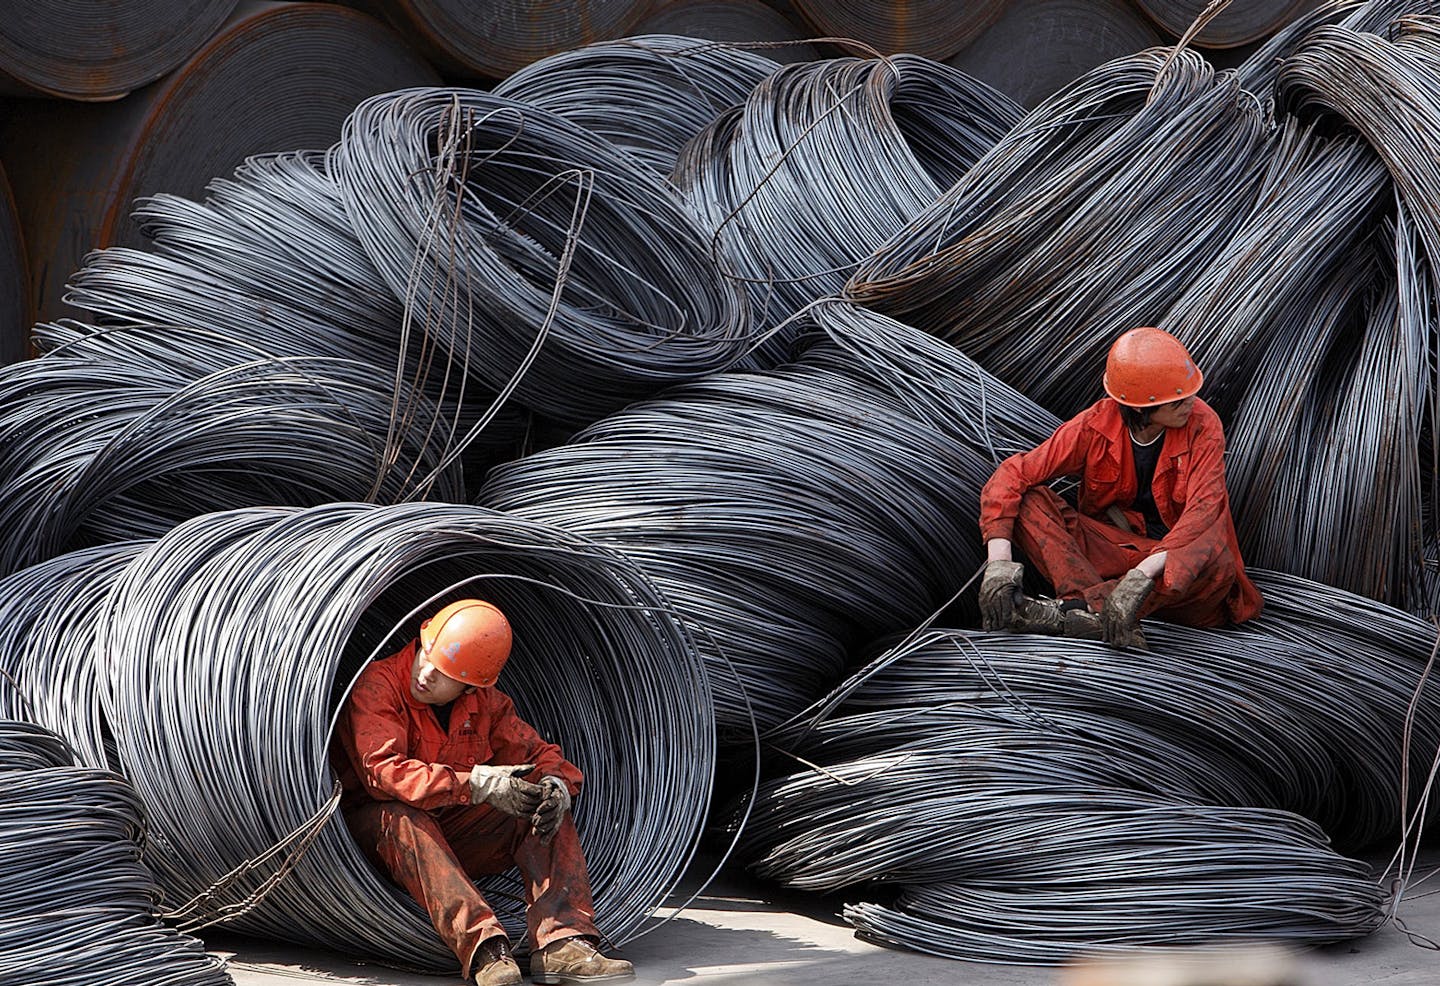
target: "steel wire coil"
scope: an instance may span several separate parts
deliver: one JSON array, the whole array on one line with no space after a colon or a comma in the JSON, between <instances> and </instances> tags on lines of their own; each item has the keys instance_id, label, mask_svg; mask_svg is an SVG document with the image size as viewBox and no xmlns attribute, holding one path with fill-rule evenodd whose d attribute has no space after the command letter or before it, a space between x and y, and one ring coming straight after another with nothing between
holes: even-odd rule
<instances>
[{"instance_id":1,"label":"steel wire coil","mask_svg":"<svg viewBox=\"0 0 1440 986\"><path fill-rule=\"evenodd\" d=\"M742 841L758 873L793 886L831 891L876 881L901 885L894 904L847 904L845 915L863 938L953 957L1006 962L1057 962L1086 950L1266 938L1316 943L1367 934L1385 921L1382 890L1363 864L1337 855L1328 842L1357 848L1438 816L1423 798L1405 803L1405 771L1422 787L1440 745L1440 683L1424 673L1434 646L1434 627L1378 602L1292 576L1257 571L1268 611L1243 627L1220 631L1148 623L1149 654L1051 638L936 630L912 635L770 737L776 753L801 759L810 769L765 782ZM1396 763L1396 739L1408 730L1409 763Z\"/></svg>"},{"instance_id":2,"label":"steel wire coil","mask_svg":"<svg viewBox=\"0 0 1440 986\"><path fill-rule=\"evenodd\" d=\"M1233 48L1263 39L1274 34L1314 5L1315 0L1248 0L1249 2L1228 4L1210 19L1194 38L1194 43L1204 47ZM1174 37L1182 36L1210 4L1212 0L1135 0L1138 7L1158 25Z\"/></svg>"},{"instance_id":3,"label":"steel wire coil","mask_svg":"<svg viewBox=\"0 0 1440 986\"><path fill-rule=\"evenodd\" d=\"M0 981L47 986L82 986L100 981L123 985L218 986L232 982L221 960L205 953L203 943L163 925L157 915L161 894L142 858L145 815L132 787L123 777L108 771L76 766L63 739L41 726L9 719L0 721L0 913Z\"/></svg>"},{"instance_id":4,"label":"steel wire coil","mask_svg":"<svg viewBox=\"0 0 1440 986\"><path fill-rule=\"evenodd\" d=\"M774 725L800 709L841 674L846 648L858 638L911 625L952 594L980 562L976 517L979 490L1001 456L1042 438L1052 421L956 351L911 328L843 303L819 305L795 361L772 371L722 374L665 392L583 430L570 444L499 466L491 473L477 501L515 516L541 519L618 547L645 567L692 625L713 671L718 720L729 741L749 737L748 702L761 726ZM732 662L745 686L742 694L727 668Z\"/></svg>"},{"instance_id":5,"label":"steel wire coil","mask_svg":"<svg viewBox=\"0 0 1440 986\"><path fill-rule=\"evenodd\" d=\"M435 84L439 77L398 35L373 18L331 3L247 2L183 65L163 79L118 102L103 104L16 100L0 123L0 141L25 235L38 320L75 315L60 304L66 279L94 247L137 245L142 237L127 213L135 199L161 191L195 197L214 176L227 173L253 154L329 146L338 136L345 115L364 97L405 86Z\"/></svg>"},{"instance_id":6,"label":"steel wire coil","mask_svg":"<svg viewBox=\"0 0 1440 986\"><path fill-rule=\"evenodd\" d=\"M799 42L812 37L814 32L791 17L793 11L759 0L663 0L653 12L635 26L635 34L668 34L719 42L735 42L752 47L778 62L785 63L816 60L821 56L814 44Z\"/></svg>"},{"instance_id":7,"label":"steel wire coil","mask_svg":"<svg viewBox=\"0 0 1440 986\"><path fill-rule=\"evenodd\" d=\"M1000 0L982 0L961 4L948 3L943 0L923 0L902 4L857 4L826 0L794 0L797 11L823 34L833 37L858 39L877 48L884 54L904 52L941 60L950 57L975 39L1000 15L1006 4Z\"/></svg>"},{"instance_id":8,"label":"steel wire coil","mask_svg":"<svg viewBox=\"0 0 1440 986\"><path fill-rule=\"evenodd\" d=\"M722 278L708 252L708 241L675 193L616 146L555 114L512 100L470 90L414 89L370 99L355 109L326 165L339 184L353 227L392 289L419 313L420 323L453 349L477 351L474 369L497 391L528 367L515 392L516 400L554 419L583 424L667 385L726 368L742 358L753 342L748 307L741 289Z\"/></svg>"},{"instance_id":9,"label":"steel wire coil","mask_svg":"<svg viewBox=\"0 0 1440 986\"><path fill-rule=\"evenodd\" d=\"M48 357L0 369L0 571L7 574L97 538L154 536L197 512L277 502L307 505L345 499L403 500L416 488L418 478L439 474L432 491L440 499L460 500L464 494L458 468L441 469L441 454L422 427L402 437L400 454L390 463L383 454L395 393L372 365L324 357L254 358L214 372L196 372L65 357L63 347ZM165 480L179 474L201 480L201 502L177 499ZM178 358L182 340L202 347L207 338L171 328L163 337ZM104 514L106 503L123 497L125 525ZM405 404L423 404L419 395L410 395Z\"/></svg>"},{"instance_id":10,"label":"steel wire coil","mask_svg":"<svg viewBox=\"0 0 1440 986\"><path fill-rule=\"evenodd\" d=\"M466 0L373 0L389 20L435 64L456 78L501 78L537 60L593 40L621 37L629 33L654 5L654 0L588 0L583 6L572 4L539 4L525 0L491 0L480 5Z\"/></svg>"},{"instance_id":11,"label":"steel wire coil","mask_svg":"<svg viewBox=\"0 0 1440 986\"><path fill-rule=\"evenodd\" d=\"M778 69L779 63L759 53L694 38L662 34L650 34L589 45L545 58L526 66L495 86L493 94L533 105L563 117L618 146L662 176L669 177L685 144L714 120L719 113L744 100L756 84Z\"/></svg>"},{"instance_id":12,"label":"steel wire coil","mask_svg":"<svg viewBox=\"0 0 1440 986\"><path fill-rule=\"evenodd\" d=\"M683 873L705 817L715 758L714 727L707 681L691 638L643 573L617 553L558 530L468 506L334 504L307 510L257 509L207 515L184 522L128 558L101 552L61 560L9 577L0 599L13 600L12 589L60 588L31 606L13 601L3 612L5 640L25 646L17 684L28 694L53 679L90 673L65 665L89 661L99 673L104 726L113 733L114 755L147 809L149 840L146 857L172 906L192 897L306 824L331 795L328 741L338 705L367 659L400 648L427 609L457 594L480 593L502 605L516 630L516 647L502 683L525 717L583 768L589 781L574 810L588 859L601 930L618 942L635 933ZM453 964L420 908L368 864L339 821L332 819L282 881L257 903L231 914L236 930L439 970ZM512 875L485 883L513 932L523 925L520 887ZM260 889L269 869L236 876L209 909ZM31 635L66 627L63 647ZM216 773L227 776L226 798L213 797ZM94 583L80 578L91 564L101 567Z\"/></svg>"},{"instance_id":13,"label":"steel wire coil","mask_svg":"<svg viewBox=\"0 0 1440 986\"><path fill-rule=\"evenodd\" d=\"M1093 401L1092 376L1076 368L1101 367L1106 349L1121 329L1150 323L1190 286L1196 269L1227 243L1251 207L1270 150L1262 106L1239 87L1232 73L1217 76L1203 58L1188 50L1153 49L1097 67L1030 113L934 204L857 268L845 289L845 297L952 341L988 369L1055 413L1072 414Z\"/></svg>"},{"instance_id":14,"label":"steel wire coil","mask_svg":"<svg viewBox=\"0 0 1440 986\"><path fill-rule=\"evenodd\" d=\"M1162 44L1162 38L1155 26L1128 0L1010 0L1000 17L976 40L945 61L950 65L983 80L1028 108L1033 107L1065 85L1101 63Z\"/></svg>"},{"instance_id":15,"label":"steel wire coil","mask_svg":"<svg viewBox=\"0 0 1440 986\"><path fill-rule=\"evenodd\" d=\"M161 77L189 59L218 30L237 5L237 0L144 0L122 5L106 4L80 8L64 4L34 4L13 0L0 7L0 92L10 95L41 95L87 101L115 100Z\"/></svg>"},{"instance_id":16,"label":"steel wire coil","mask_svg":"<svg viewBox=\"0 0 1440 986\"><path fill-rule=\"evenodd\" d=\"M811 301L837 293L853 268L889 238L905 229L1020 119L1019 107L991 87L943 64L910 54L881 60L837 59L788 66L761 82L742 105L719 115L679 158L672 178L714 234L727 268L748 285L756 315L772 325Z\"/></svg>"}]
</instances>

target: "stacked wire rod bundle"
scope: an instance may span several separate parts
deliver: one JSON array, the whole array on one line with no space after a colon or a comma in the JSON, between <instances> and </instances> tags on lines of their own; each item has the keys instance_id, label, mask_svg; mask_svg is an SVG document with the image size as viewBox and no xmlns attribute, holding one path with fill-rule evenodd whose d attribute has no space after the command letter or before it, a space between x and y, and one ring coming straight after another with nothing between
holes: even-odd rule
<instances>
[{"instance_id":1,"label":"stacked wire rod bundle","mask_svg":"<svg viewBox=\"0 0 1440 986\"><path fill-rule=\"evenodd\" d=\"M674 180L714 234L729 266L749 287L755 312L772 325L811 301L837 292L857 264L926 209L1021 118L1019 107L995 89L945 65L912 54L877 60L837 59L788 66L761 82L743 104L722 114L689 146L676 164Z\"/></svg>"},{"instance_id":2,"label":"stacked wire rod bundle","mask_svg":"<svg viewBox=\"0 0 1440 986\"><path fill-rule=\"evenodd\" d=\"M1223 247L1252 206L1269 150L1262 107L1228 73L1217 76L1205 60L1189 50L1153 49L1097 67L1031 112L936 202L858 267L846 288L846 297L948 339L998 376L1057 414L1071 415L1094 400L1093 386L1108 346L1121 330L1153 322L1193 282L1195 271Z\"/></svg>"},{"instance_id":3,"label":"stacked wire rod bundle","mask_svg":"<svg viewBox=\"0 0 1440 986\"><path fill-rule=\"evenodd\" d=\"M797 361L772 371L720 374L637 404L586 429L567 445L495 468L479 496L484 505L571 529L621 549L644 566L693 626L712 670L719 722L731 740L749 737L751 706L761 726L773 725L801 709L841 674L846 651L855 641L913 625L958 589L979 565L978 493L1004 449L1041 439L1054 422L951 348L908 327L842 303L819 307Z\"/></svg>"},{"instance_id":4,"label":"stacked wire rod bundle","mask_svg":"<svg viewBox=\"0 0 1440 986\"><path fill-rule=\"evenodd\" d=\"M141 805L126 779L107 771L75 766L65 743L52 732L28 723L0 719L0 911L0 981L35 986L86 986L100 982L122 986L219 986L232 983L222 961L205 953L203 943L163 925L157 916L159 890L141 858L144 819Z\"/></svg>"},{"instance_id":5,"label":"stacked wire rod bundle","mask_svg":"<svg viewBox=\"0 0 1440 986\"><path fill-rule=\"evenodd\" d=\"M780 67L777 61L739 47L668 35L644 35L586 46L541 59L514 73L494 88L494 94L527 103L560 115L619 146L662 176L669 177L684 145L725 110L743 101L756 84Z\"/></svg>"},{"instance_id":6,"label":"stacked wire rod bundle","mask_svg":"<svg viewBox=\"0 0 1440 986\"><path fill-rule=\"evenodd\" d=\"M1423 677L1434 629L1397 610L1302 579L1260 574L1271 612L1252 625L1223 632L1149 623L1151 653L1041 637L934 630L906 639L770 738L775 752L814 766L764 784L743 841L757 872L793 886L831 891L876 881L901 887L893 903L848 905L844 913L862 937L953 957L1008 962L1058 962L1085 950L1277 938L1297 942L1332 941L1369 933L1385 919L1376 876L1330 849L1330 837L1351 848L1435 820L1436 806L1404 801L1398 739L1411 729L1410 792L1421 792L1440 748L1440 681Z\"/></svg>"},{"instance_id":7,"label":"stacked wire rod bundle","mask_svg":"<svg viewBox=\"0 0 1440 986\"><path fill-rule=\"evenodd\" d=\"M372 98L355 109L326 165L340 186L347 214L373 262L419 322L451 349L478 353L471 367L497 391L516 384L515 399L550 418L585 424L657 389L730 367L753 345L748 306L742 290L722 277L710 255L708 237L669 186L615 145L556 114L516 101L471 90L415 89Z\"/></svg>"},{"instance_id":8,"label":"stacked wire rod bundle","mask_svg":"<svg viewBox=\"0 0 1440 986\"><path fill-rule=\"evenodd\" d=\"M468 506L335 504L306 510L261 509L206 515L187 521L143 549L105 585L98 619L76 592L56 594L40 613L14 606L4 616L31 622L31 633L60 626L94 644L91 650L68 641L45 652L31 640L19 685L27 693L60 676L81 674L66 662L93 660L103 680L103 715L120 769L133 781L150 818L148 861L172 904L188 900L223 878L232 880L196 912L203 918L232 906L235 929L438 970L453 963L418 906L368 864L338 818L331 818L286 878L251 910L243 904L280 862L229 878L230 870L305 828L330 797L329 730L343 696L366 659L399 650L431 609L459 595L482 595L502 606L516 631L516 648L500 683L526 717L584 770L589 781L574 810L589 863L601 930L619 942L634 934L685 869L706 812L715 759L714 722L706 678L692 640L647 578L624 557L574 535ZM494 902L514 929L522 893L513 875L488 881ZM63 582L67 573L32 581L24 572L2 587Z\"/></svg>"},{"instance_id":9,"label":"stacked wire rod bundle","mask_svg":"<svg viewBox=\"0 0 1440 986\"><path fill-rule=\"evenodd\" d=\"M105 330L73 324L48 332L53 348L46 357L0 369L0 573L8 573L90 542L158 535L183 519L208 510L274 503L305 505L345 499L401 500L423 485L441 499L461 498L459 466L446 467L425 423L437 415L432 409L398 433L394 459L386 459L386 436L391 434L397 387L366 362L324 357L276 357L205 331L147 326ZM227 345L238 352L230 365L213 370L215 349ZM426 399L401 387L397 398L406 406L425 407Z\"/></svg>"}]
</instances>

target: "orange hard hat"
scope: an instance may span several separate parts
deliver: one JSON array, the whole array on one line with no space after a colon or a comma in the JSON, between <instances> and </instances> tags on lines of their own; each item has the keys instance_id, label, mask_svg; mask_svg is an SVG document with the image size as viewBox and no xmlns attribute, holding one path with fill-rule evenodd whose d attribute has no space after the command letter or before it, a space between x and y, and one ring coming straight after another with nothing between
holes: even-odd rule
<instances>
[{"instance_id":1,"label":"orange hard hat","mask_svg":"<svg viewBox=\"0 0 1440 986\"><path fill-rule=\"evenodd\" d=\"M494 685L510 654L512 643L511 627L502 612L491 603L475 599L463 599L446 606L421 625L420 636L422 646L434 667L448 677L466 684L484 687Z\"/></svg>"},{"instance_id":2,"label":"orange hard hat","mask_svg":"<svg viewBox=\"0 0 1440 986\"><path fill-rule=\"evenodd\" d=\"M1203 376L1182 343L1169 333L1154 327L1139 327L1126 332L1117 339L1109 351L1103 381L1106 392L1119 403L1133 407L1149 407L1185 399L1197 393L1203 382Z\"/></svg>"}]
</instances>

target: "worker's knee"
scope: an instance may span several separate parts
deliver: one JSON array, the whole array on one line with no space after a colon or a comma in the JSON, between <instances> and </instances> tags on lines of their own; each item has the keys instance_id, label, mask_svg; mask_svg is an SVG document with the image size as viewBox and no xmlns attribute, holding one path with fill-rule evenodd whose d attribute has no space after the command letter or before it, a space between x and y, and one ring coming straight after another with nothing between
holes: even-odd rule
<instances>
[{"instance_id":1,"label":"worker's knee","mask_svg":"<svg viewBox=\"0 0 1440 986\"><path fill-rule=\"evenodd\" d=\"M1062 516L1066 503L1054 490L1047 486L1039 486L1026 491L1021 497L1016 521L1039 517L1058 518Z\"/></svg>"}]
</instances>

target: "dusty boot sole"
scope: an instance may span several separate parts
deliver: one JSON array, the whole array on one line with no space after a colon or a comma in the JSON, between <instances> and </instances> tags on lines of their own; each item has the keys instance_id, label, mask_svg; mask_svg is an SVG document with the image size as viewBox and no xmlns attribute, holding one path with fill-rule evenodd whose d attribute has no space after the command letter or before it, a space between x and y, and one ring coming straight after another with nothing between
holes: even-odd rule
<instances>
[{"instance_id":1,"label":"dusty boot sole","mask_svg":"<svg viewBox=\"0 0 1440 986\"><path fill-rule=\"evenodd\" d=\"M532 973L531 982L545 986L561 986L561 984L580 984L606 982L618 983L632 981L635 977L633 972L591 975L561 973L557 972L545 973Z\"/></svg>"}]
</instances>

